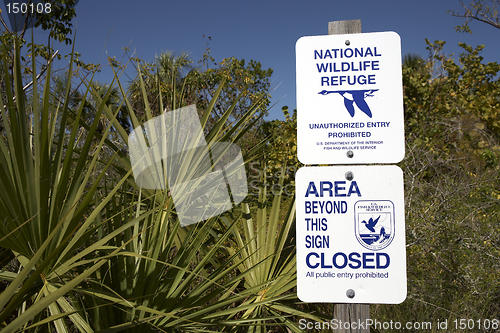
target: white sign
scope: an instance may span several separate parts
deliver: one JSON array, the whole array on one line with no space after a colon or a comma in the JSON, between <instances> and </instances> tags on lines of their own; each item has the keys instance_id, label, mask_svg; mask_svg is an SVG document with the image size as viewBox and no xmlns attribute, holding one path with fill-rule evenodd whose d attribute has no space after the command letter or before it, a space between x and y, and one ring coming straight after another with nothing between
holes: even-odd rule
<instances>
[{"instance_id":1,"label":"white sign","mask_svg":"<svg viewBox=\"0 0 500 333\"><path fill-rule=\"evenodd\" d=\"M372 33L302 37L296 43L298 159L305 164L355 164L378 163L397 163L404 158L404 125L400 36L394 32Z\"/></svg>"},{"instance_id":2,"label":"white sign","mask_svg":"<svg viewBox=\"0 0 500 333\"><path fill-rule=\"evenodd\" d=\"M332 166L328 167L307 167L299 169L296 176L297 214L296 226L297 238L297 291L299 299L305 302L359 303L375 303L398 304L405 300L407 291L403 177L402 170L396 166Z\"/></svg>"}]
</instances>

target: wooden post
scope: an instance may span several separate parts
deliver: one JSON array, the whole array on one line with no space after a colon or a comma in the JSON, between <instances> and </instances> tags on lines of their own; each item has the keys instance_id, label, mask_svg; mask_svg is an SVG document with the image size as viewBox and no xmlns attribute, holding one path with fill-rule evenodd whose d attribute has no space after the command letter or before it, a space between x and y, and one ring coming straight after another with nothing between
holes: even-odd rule
<instances>
[{"instance_id":1,"label":"wooden post","mask_svg":"<svg viewBox=\"0 0 500 333\"><path fill-rule=\"evenodd\" d=\"M337 323L349 323L349 330L342 327L343 328L332 330L336 333L370 333L370 328L366 326L366 322L369 317L369 304L334 304L334 319L337 319ZM328 27L328 35L339 34L361 33L361 20L348 20L346 21L339 21L329 22ZM358 323L363 323L364 329L358 328ZM354 329L350 327L351 323L356 323L355 327Z\"/></svg>"},{"instance_id":2,"label":"wooden post","mask_svg":"<svg viewBox=\"0 0 500 333\"><path fill-rule=\"evenodd\" d=\"M329 22L328 27L328 34L331 35L342 34L361 33L361 20L347 20L345 21L337 21Z\"/></svg>"}]
</instances>

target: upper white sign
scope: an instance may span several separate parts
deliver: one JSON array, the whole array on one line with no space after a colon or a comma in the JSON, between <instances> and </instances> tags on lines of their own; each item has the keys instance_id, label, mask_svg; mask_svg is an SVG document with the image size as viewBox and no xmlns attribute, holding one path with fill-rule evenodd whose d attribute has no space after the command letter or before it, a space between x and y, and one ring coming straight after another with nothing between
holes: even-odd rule
<instances>
[{"instance_id":1,"label":"upper white sign","mask_svg":"<svg viewBox=\"0 0 500 333\"><path fill-rule=\"evenodd\" d=\"M400 36L394 32L372 33L302 37L296 42L297 98L298 119L297 123L298 141L298 159L305 164L354 164L377 163L397 163L404 158L404 125Z\"/></svg>"}]
</instances>

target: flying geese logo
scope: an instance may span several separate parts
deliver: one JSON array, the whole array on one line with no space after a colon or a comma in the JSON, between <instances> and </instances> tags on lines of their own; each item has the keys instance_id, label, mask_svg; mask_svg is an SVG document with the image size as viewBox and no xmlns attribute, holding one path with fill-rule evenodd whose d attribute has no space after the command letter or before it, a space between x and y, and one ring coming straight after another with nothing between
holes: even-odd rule
<instances>
[{"instance_id":1,"label":"flying geese logo","mask_svg":"<svg viewBox=\"0 0 500 333\"><path fill-rule=\"evenodd\" d=\"M356 202L355 207L355 232L358 242L365 248L375 251L387 248L394 238L395 232L394 209L394 204L388 200L380 200L370 201L364 200Z\"/></svg>"},{"instance_id":2,"label":"flying geese logo","mask_svg":"<svg viewBox=\"0 0 500 333\"><path fill-rule=\"evenodd\" d=\"M372 112L369 106L365 100L366 97L373 97L374 92L378 91L378 89L372 89L370 90L357 90L335 91L330 91L324 90L318 93L322 95L327 95L331 93L337 93L341 95L344 99L344 106L352 118L355 114L355 106L364 113L372 119Z\"/></svg>"}]
</instances>

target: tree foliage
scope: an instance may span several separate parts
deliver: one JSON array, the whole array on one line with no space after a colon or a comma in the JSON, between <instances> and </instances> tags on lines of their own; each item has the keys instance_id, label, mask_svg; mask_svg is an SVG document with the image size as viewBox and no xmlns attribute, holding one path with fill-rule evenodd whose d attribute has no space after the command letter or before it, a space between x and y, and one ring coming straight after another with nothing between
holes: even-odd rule
<instances>
[{"instance_id":1,"label":"tree foliage","mask_svg":"<svg viewBox=\"0 0 500 333\"><path fill-rule=\"evenodd\" d=\"M259 125L263 125L263 118L266 114L270 103L270 84L269 79L272 73L271 69L264 70L259 62L251 60L246 64L245 60L239 60L233 57L224 59L219 63L215 63L207 51L200 62L204 65L196 68L188 53L175 54L171 52L162 52L151 64L138 59L138 75L130 85L129 96L131 102L140 120L145 117L147 108L161 112L177 107L196 104L201 116L209 106L213 111L207 121L208 128L215 126L228 110L232 110L226 120L226 125L235 124L242 119L249 109L255 110L252 120L255 124L244 135L239 144L243 152L247 152L260 143L265 137ZM219 97L214 105L209 104L217 93ZM142 83L146 87L144 94L140 87ZM216 64L212 69L209 64Z\"/></svg>"},{"instance_id":2,"label":"tree foliage","mask_svg":"<svg viewBox=\"0 0 500 333\"><path fill-rule=\"evenodd\" d=\"M150 63L136 58L138 75L130 84L129 93L130 101L140 120L146 116L146 108L145 101L148 101L150 110L172 110L177 106L185 106L196 102L197 75L193 66L193 62L190 58L188 53L182 53L178 55L167 51L157 56L154 62ZM146 89L147 95L142 94L141 83Z\"/></svg>"},{"instance_id":3,"label":"tree foliage","mask_svg":"<svg viewBox=\"0 0 500 333\"><path fill-rule=\"evenodd\" d=\"M38 75L35 79L41 79L47 68L56 60L61 60L63 56L67 57L70 55L63 55L54 49L54 41L68 44L72 43L73 24L72 21L76 14L75 6L78 4L79 0L47 0L42 2L38 0L27 0L21 2L35 5L41 3L44 9L42 12L34 11L34 16L28 11L24 14L15 14L22 22L20 25L21 29L15 29L9 26L4 18L6 13L0 13L0 53L1 59L9 59L10 64L14 63L14 44L18 45L21 49L25 46L27 46L26 56L21 56L25 84L24 87L27 92L33 86L31 59L35 60L37 64ZM98 70L99 66L91 63L87 64L83 62L79 59L80 53L74 52L71 56L72 62L87 73ZM49 37L46 43L37 43L33 40L31 40L32 36L26 34L31 28L36 29L40 29L49 33ZM5 91L5 74L1 68L0 71L0 87ZM10 78L14 77L12 70L13 66L6 67L11 71Z\"/></svg>"},{"instance_id":4,"label":"tree foliage","mask_svg":"<svg viewBox=\"0 0 500 333\"><path fill-rule=\"evenodd\" d=\"M403 304L396 306L377 306L374 312L378 318L418 321L433 321L462 318L497 318L500 313L500 288L498 284L500 268L500 178L500 168L498 164L500 153L500 80L498 76L500 67L496 62L484 63L480 53L484 46L473 47L460 43L463 51L456 60L442 53L443 42L428 43L429 56L426 60L416 57L404 62L403 73L405 113L406 156L401 164L405 175L405 186L408 282L408 298Z\"/></svg>"}]
</instances>

